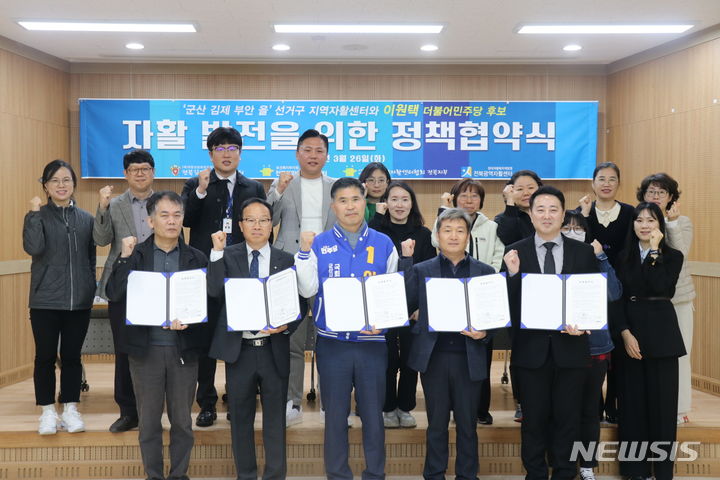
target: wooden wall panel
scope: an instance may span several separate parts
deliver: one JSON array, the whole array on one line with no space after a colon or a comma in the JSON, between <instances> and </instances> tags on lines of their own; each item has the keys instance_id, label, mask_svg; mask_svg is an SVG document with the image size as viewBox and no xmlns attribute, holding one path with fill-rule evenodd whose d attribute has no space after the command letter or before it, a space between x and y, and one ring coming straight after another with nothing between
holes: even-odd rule
<instances>
[{"instance_id":1,"label":"wooden wall panel","mask_svg":"<svg viewBox=\"0 0 720 480\"><path fill-rule=\"evenodd\" d=\"M619 196L627 201L635 202L635 191L641 180L648 174L665 171L679 181L682 194L679 203L682 213L689 216L694 224L694 239L688 260L718 264L720 260L716 239L720 236L720 206L716 200L717 179L720 175L720 78L720 39L716 39L608 76L608 112L607 159L620 165L623 175ZM720 396L720 358L717 353L717 346L720 341L717 319L720 277L694 276L697 291L694 340L692 356L693 383L696 387Z\"/></svg>"}]
</instances>

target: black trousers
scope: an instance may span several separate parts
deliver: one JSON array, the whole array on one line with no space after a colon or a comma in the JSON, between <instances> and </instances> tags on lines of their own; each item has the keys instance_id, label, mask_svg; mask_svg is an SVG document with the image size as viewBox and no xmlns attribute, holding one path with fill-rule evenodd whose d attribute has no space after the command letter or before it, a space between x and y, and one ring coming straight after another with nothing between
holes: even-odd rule
<instances>
[{"instance_id":1,"label":"black trousers","mask_svg":"<svg viewBox=\"0 0 720 480\"><path fill-rule=\"evenodd\" d=\"M490 375L493 356L493 341L491 338L486 345L486 359L487 369L486 373L487 375L486 379L482 381L482 384L477 414L478 418L484 417L489 414L489 410L491 398L491 386Z\"/></svg>"},{"instance_id":2,"label":"black trousers","mask_svg":"<svg viewBox=\"0 0 720 480\"><path fill-rule=\"evenodd\" d=\"M678 357L633 359L629 357L623 348L616 348L619 366L618 375L618 403L619 407L618 428L618 437L621 442L646 441L650 442L657 441L668 442L660 448L669 454L672 443L676 441L677 422L678 376ZM648 461L648 457L658 456L648 448L644 457L620 462L620 474L626 476L638 476L649 477L653 473L656 480L668 480L673 478L673 461L669 459L662 461Z\"/></svg>"},{"instance_id":3,"label":"black trousers","mask_svg":"<svg viewBox=\"0 0 720 480\"><path fill-rule=\"evenodd\" d=\"M115 352L114 389L114 397L115 401L119 407L121 416L128 416L137 418L138 414L135 395L129 365L128 355L122 351L123 336L126 314L125 302L108 302L108 314L113 337L113 341Z\"/></svg>"},{"instance_id":4,"label":"black trousers","mask_svg":"<svg viewBox=\"0 0 720 480\"><path fill-rule=\"evenodd\" d=\"M548 468L546 457L551 455L553 460L552 480L574 479L577 473L576 462L570 462L573 442L580 438L580 425L582 394L587 368L562 368L557 366L549 352L545 362L540 368L528 368L515 366L515 378L522 392L523 420L521 426L521 457L527 473L526 480L544 480L548 478Z\"/></svg>"},{"instance_id":5,"label":"black trousers","mask_svg":"<svg viewBox=\"0 0 720 480\"><path fill-rule=\"evenodd\" d=\"M393 412L396 408L408 412L414 409L416 405L417 372L408 367L407 363L412 340L412 335L409 327L389 329L385 336L388 353L388 361L385 403L383 407L384 412Z\"/></svg>"},{"instance_id":6,"label":"black trousers","mask_svg":"<svg viewBox=\"0 0 720 480\"><path fill-rule=\"evenodd\" d=\"M196 400L202 410L215 410L218 399L218 395L215 385L215 377L217 365L217 360L213 358L208 357L207 350L198 354L198 370ZM219 303L215 298L208 297L207 304L208 324L201 334L206 336L204 344L210 346L217 323L221 308Z\"/></svg>"},{"instance_id":7,"label":"black trousers","mask_svg":"<svg viewBox=\"0 0 720 480\"><path fill-rule=\"evenodd\" d=\"M89 325L90 309L73 311L63 310L30 309L30 317L35 346L34 372L33 376L35 389L36 404L42 406L54 404L56 387L55 365L58 355L58 341L60 341L59 353L61 362L60 387L60 403L79 402L82 376L81 351Z\"/></svg>"},{"instance_id":8,"label":"black trousers","mask_svg":"<svg viewBox=\"0 0 720 480\"><path fill-rule=\"evenodd\" d=\"M452 409L456 425L456 460L455 465L456 479L476 479L479 467L477 428L477 413L482 381L470 381L466 352L443 352L433 351L426 372L420 375L425 394L428 422L426 455L423 475L425 479L444 479L449 457L449 442L448 425Z\"/></svg>"},{"instance_id":9,"label":"black trousers","mask_svg":"<svg viewBox=\"0 0 720 480\"><path fill-rule=\"evenodd\" d=\"M280 377L274 361L270 344L260 347L243 345L237 361L227 365L228 410L231 415L231 433L233 453L238 480L254 480L258 478L254 434L257 388L260 387L260 398L262 406L262 431L265 455L265 468L262 476L264 480L284 479L287 473L285 432L286 428L285 410L288 386L288 378Z\"/></svg>"},{"instance_id":10,"label":"black trousers","mask_svg":"<svg viewBox=\"0 0 720 480\"><path fill-rule=\"evenodd\" d=\"M582 409L581 418L581 439L586 446L591 442L595 442L599 441L600 431L600 420L598 414L598 399L602 394L602 386L610 361L608 358L602 359L592 357L590 366L587 372L583 389ZM594 459L590 461L580 459L580 467L592 468L598 466L598 462Z\"/></svg>"}]
</instances>

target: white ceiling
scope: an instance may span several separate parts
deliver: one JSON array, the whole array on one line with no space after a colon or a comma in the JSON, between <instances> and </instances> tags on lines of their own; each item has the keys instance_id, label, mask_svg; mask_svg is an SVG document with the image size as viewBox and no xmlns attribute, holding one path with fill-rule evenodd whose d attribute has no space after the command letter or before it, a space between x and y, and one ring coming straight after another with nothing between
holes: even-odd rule
<instances>
[{"instance_id":1,"label":"white ceiling","mask_svg":"<svg viewBox=\"0 0 720 480\"><path fill-rule=\"evenodd\" d=\"M0 35L51 55L72 62L297 63L554 63L607 64L720 23L720 0L364 0L352 2L344 0L66 0L0 0ZM28 32L15 22L22 20L168 22L193 22L198 30L196 34L40 32ZM519 35L514 32L523 23L581 23L604 24L688 23L696 25L684 34L657 35ZM441 34L339 35L275 34L272 27L275 23L442 23L445 27ZM569 42L583 45L583 51L570 53L561 50ZM130 51L124 47L127 42L140 42L146 46L143 51ZM278 42L292 46L289 52L275 52L270 48ZM418 47L428 43L438 44L437 52L421 52Z\"/></svg>"}]
</instances>

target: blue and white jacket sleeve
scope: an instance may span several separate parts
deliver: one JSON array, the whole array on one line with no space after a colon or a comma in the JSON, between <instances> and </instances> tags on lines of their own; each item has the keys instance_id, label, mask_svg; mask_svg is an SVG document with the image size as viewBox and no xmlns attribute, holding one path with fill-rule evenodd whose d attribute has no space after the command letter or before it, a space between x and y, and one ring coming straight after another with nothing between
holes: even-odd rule
<instances>
[{"instance_id":1,"label":"blue and white jacket sleeve","mask_svg":"<svg viewBox=\"0 0 720 480\"><path fill-rule=\"evenodd\" d=\"M295 255L295 264L298 282L298 288L300 295L306 298L310 298L318 292L319 281L318 276L318 261L314 251L312 249L308 252L298 251Z\"/></svg>"}]
</instances>

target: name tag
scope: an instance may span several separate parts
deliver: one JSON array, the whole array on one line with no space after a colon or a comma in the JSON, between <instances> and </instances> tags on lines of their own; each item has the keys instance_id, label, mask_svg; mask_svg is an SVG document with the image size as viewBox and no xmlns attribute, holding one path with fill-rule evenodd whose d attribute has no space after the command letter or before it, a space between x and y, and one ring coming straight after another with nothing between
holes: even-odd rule
<instances>
[{"instance_id":1,"label":"name tag","mask_svg":"<svg viewBox=\"0 0 720 480\"><path fill-rule=\"evenodd\" d=\"M232 232L232 219L230 218L223 218L223 225L222 229L224 233L229 234L233 233Z\"/></svg>"}]
</instances>

